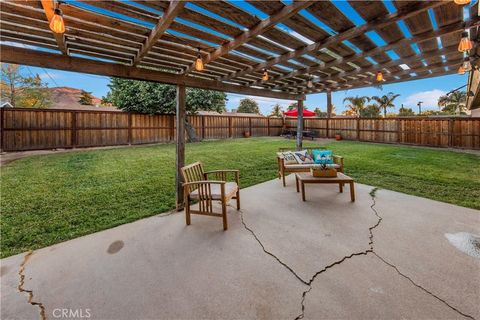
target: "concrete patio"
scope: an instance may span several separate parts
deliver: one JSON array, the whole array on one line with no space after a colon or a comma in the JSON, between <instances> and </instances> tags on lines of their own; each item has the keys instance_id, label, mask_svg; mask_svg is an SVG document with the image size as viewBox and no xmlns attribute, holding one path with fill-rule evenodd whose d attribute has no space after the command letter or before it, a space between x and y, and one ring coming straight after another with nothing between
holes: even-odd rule
<instances>
[{"instance_id":1,"label":"concrete patio","mask_svg":"<svg viewBox=\"0 0 480 320\"><path fill-rule=\"evenodd\" d=\"M22 254L1 260L2 319L55 319L65 308L75 313L77 319L88 314L93 319L318 319L405 319L445 319L480 318L480 259L460 251L449 242L446 235L464 232L480 235L480 216L478 211L385 190L372 191L373 187L356 184L356 203L350 202L348 191L340 195L335 185L307 185L307 202L302 202L291 175L285 189L277 179L242 190L242 211L229 207L229 230L224 232L219 218L192 216L192 225L187 227L182 213L156 216L39 250L30 255ZM29 304L29 292L33 296Z\"/></svg>"}]
</instances>

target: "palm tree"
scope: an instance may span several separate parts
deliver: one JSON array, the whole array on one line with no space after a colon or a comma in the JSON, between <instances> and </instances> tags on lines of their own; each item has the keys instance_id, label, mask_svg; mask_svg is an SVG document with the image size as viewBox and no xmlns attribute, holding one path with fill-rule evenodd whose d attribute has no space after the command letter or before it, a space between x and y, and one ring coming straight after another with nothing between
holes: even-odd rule
<instances>
[{"instance_id":1,"label":"palm tree","mask_svg":"<svg viewBox=\"0 0 480 320\"><path fill-rule=\"evenodd\" d=\"M346 106L353 114L354 114L358 117L360 117L360 111L364 109L365 108L365 104L371 100L370 97L364 96L356 96L354 97L348 97L344 98L343 102L347 101L351 103Z\"/></svg>"},{"instance_id":2,"label":"palm tree","mask_svg":"<svg viewBox=\"0 0 480 320\"><path fill-rule=\"evenodd\" d=\"M395 106L393 102L396 98L400 96L400 94L394 94L393 92L389 92L387 95L379 96L374 96L370 99L377 101L379 109L383 109L384 117L386 117L387 112L387 108Z\"/></svg>"},{"instance_id":3,"label":"palm tree","mask_svg":"<svg viewBox=\"0 0 480 320\"><path fill-rule=\"evenodd\" d=\"M446 112L450 112L459 114L463 111L465 110L467 95L468 94L464 91L456 91L448 95L441 96L438 100L438 105L439 107L443 107L442 111Z\"/></svg>"},{"instance_id":4,"label":"palm tree","mask_svg":"<svg viewBox=\"0 0 480 320\"><path fill-rule=\"evenodd\" d=\"M281 118L282 116L283 111L281 106L278 103L274 105L271 112L270 117L277 117Z\"/></svg>"}]
</instances>

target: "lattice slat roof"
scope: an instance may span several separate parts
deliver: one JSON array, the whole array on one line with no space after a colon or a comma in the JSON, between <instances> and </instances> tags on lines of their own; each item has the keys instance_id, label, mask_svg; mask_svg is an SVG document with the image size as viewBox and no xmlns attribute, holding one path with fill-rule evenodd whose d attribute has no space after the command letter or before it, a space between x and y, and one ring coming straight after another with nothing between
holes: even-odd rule
<instances>
[{"instance_id":1,"label":"lattice slat roof","mask_svg":"<svg viewBox=\"0 0 480 320\"><path fill-rule=\"evenodd\" d=\"M382 84L392 83L455 73L464 58L456 49L463 30L470 29L475 36L479 23L479 16L472 13L470 18L464 17L464 9L450 1L393 1L389 7L382 1L350 1L341 3L326 1L191 1L69 1L61 5L67 30L63 36L52 33L47 23L53 7L52 0L36 1L1 1L1 21L2 61L87 72L95 71L92 66L102 69L95 73L108 75L142 77L142 70L148 69L146 80L156 80L222 90L286 98L297 98L305 94L348 89L376 85L375 73L381 71L386 79ZM203 72L196 71L193 64L199 47L206 63ZM264 67L268 70L270 78L267 82L261 79ZM93 65L86 70L77 65L91 60ZM26 49L11 47L13 43L26 45ZM311 89L307 87L308 80L313 78L314 85ZM117 70L106 64L120 65ZM24 58L37 54L37 59Z\"/></svg>"}]
</instances>

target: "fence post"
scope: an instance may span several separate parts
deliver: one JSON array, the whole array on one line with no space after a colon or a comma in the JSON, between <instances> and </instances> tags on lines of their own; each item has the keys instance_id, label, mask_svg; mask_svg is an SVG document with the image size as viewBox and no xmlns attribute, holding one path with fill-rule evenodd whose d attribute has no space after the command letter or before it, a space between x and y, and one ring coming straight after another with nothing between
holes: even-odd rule
<instances>
[{"instance_id":1,"label":"fence post","mask_svg":"<svg viewBox=\"0 0 480 320\"><path fill-rule=\"evenodd\" d=\"M360 118L357 118L356 125L356 136L358 141L360 141Z\"/></svg>"},{"instance_id":2,"label":"fence post","mask_svg":"<svg viewBox=\"0 0 480 320\"><path fill-rule=\"evenodd\" d=\"M250 117L248 118L249 122L249 128L250 136L252 137L253 136L252 127L251 118Z\"/></svg>"},{"instance_id":3,"label":"fence post","mask_svg":"<svg viewBox=\"0 0 480 320\"><path fill-rule=\"evenodd\" d=\"M398 119L395 119L397 126L397 143L401 143L401 120L397 118Z\"/></svg>"},{"instance_id":4,"label":"fence post","mask_svg":"<svg viewBox=\"0 0 480 320\"><path fill-rule=\"evenodd\" d=\"M329 138L330 137L329 132L329 124L330 118L327 118L326 121L326 138Z\"/></svg>"},{"instance_id":5,"label":"fence post","mask_svg":"<svg viewBox=\"0 0 480 320\"><path fill-rule=\"evenodd\" d=\"M4 144L4 108L0 108L0 152L3 152Z\"/></svg>"},{"instance_id":6,"label":"fence post","mask_svg":"<svg viewBox=\"0 0 480 320\"><path fill-rule=\"evenodd\" d=\"M71 147L74 148L76 147L77 143L77 115L76 111L73 111L71 115L72 115L71 120Z\"/></svg>"},{"instance_id":7,"label":"fence post","mask_svg":"<svg viewBox=\"0 0 480 320\"><path fill-rule=\"evenodd\" d=\"M128 139L127 141L130 146L132 142L132 115L129 111L128 116Z\"/></svg>"},{"instance_id":8,"label":"fence post","mask_svg":"<svg viewBox=\"0 0 480 320\"><path fill-rule=\"evenodd\" d=\"M202 140L206 139L205 138L205 116L203 115L201 115L201 130Z\"/></svg>"},{"instance_id":9,"label":"fence post","mask_svg":"<svg viewBox=\"0 0 480 320\"><path fill-rule=\"evenodd\" d=\"M267 136L270 136L270 117L267 117Z\"/></svg>"},{"instance_id":10,"label":"fence post","mask_svg":"<svg viewBox=\"0 0 480 320\"><path fill-rule=\"evenodd\" d=\"M453 147L453 135L454 123L454 119L452 118L449 119L448 130L448 147Z\"/></svg>"},{"instance_id":11,"label":"fence post","mask_svg":"<svg viewBox=\"0 0 480 320\"><path fill-rule=\"evenodd\" d=\"M175 139L175 119L176 115L174 114L172 115L170 115L169 134L169 139L170 141L174 141Z\"/></svg>"},{"instance_id":12,"label":"fence post","mask_svg":"<svg viewBox=\"0 0 480 320\"><path fill-rule=\"evenodd\" d=\"M229 134L229 138L232 138L233 137L232 122L232 116L229 116L228 118Z\"/></svg>"}]
</instances>

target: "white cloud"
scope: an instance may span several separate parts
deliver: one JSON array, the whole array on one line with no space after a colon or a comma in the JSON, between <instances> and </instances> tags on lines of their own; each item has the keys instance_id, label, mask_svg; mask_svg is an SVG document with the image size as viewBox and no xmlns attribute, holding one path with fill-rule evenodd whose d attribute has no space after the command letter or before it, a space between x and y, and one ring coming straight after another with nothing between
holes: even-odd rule
<instances>
[{"instance_id":1,"label":"white cloud","mask_svg":"<svg viewBox=\"0 0 480 320\"><path fill-rule=\"evenodd\" d=\"M411 107L416 106L419 101L423 101L422 107L429 108L438 108L438 101L439 97L446 94L446 92L438 89L434 89L434 90L418 92L409 96L405 99L405 105Z\"/></svg>"}]
</instances>

